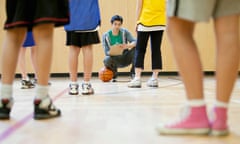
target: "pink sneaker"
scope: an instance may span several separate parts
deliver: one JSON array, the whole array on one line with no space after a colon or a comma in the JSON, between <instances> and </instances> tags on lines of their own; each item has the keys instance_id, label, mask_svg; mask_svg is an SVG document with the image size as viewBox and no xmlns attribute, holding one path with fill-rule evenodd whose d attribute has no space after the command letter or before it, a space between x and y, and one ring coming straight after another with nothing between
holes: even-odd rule
<instances>
[{"instance_id":1,"label":"pink sneaker","mask_svg":"<svg viewBox=\"0 0 240 144\"><path fill-rule=\"evenodd\" d=\"M160 134L170 134L174 135L187 134L208 134L210 130L210 126L207 115L206 110L206 106L195 107L191 107L187 106L185 112L184 110L182 117L181 115L181 120L178 121L173 123L167 124L160 126L157 128Z\"/></svg>"},{"instance_id":2,"label":"pink sneaker","mask_svg":"<svg viewBox=\"0 0 240 144\"><path fill-rule=\"evenodd\" d=\"M229 131L228 133L227 118L227 108L217 107L216 106L213 110L213 119L211 123L211 127L212 131L211 130L211 135L217 136L221 136L228 135Z\"/></svg>"}]
</instances>

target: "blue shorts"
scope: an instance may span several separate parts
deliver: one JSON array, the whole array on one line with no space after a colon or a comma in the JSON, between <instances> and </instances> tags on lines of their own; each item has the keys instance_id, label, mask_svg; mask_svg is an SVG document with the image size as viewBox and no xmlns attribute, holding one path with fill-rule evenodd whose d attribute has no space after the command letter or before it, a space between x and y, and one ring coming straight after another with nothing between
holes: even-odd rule
<instances>
[{"instance_id":1,"label":"blue shorts","mask_svg":"<svg viewBox=\"0 0 240 144\"><path fill-rule=\"evenodd\" d=\"M25 40L23 44L23 47L30 47L35 46L35 44L32 32L30 31L28 32L27 33Z\"/></svg>"}]
</instances>

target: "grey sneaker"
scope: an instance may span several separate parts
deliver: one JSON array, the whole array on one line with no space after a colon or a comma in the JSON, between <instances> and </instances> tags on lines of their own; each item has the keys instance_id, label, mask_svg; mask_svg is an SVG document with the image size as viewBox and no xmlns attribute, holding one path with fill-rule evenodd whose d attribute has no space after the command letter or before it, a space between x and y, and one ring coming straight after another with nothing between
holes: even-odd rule
<instances>
[{"instance_id":1,"label":"grey sneaker","mask_svg":"<svg viewBox=\"0 0 240 144\"><path fill-rule=\"evenodd\" d=\"M128 85L129 88L141 88L141 80L137 78L135 78L129 82Z\"/></svg>"},{"instance_id":2,"label":"grey sneaker","mask_svg":"<svg viewBox=\"0 0 240 144\"><path fill-rule=\"evenodd\" d=\"M158 79L152 78L150 78L147 82L147 86L150 87L158 87Z\"/></svg>"},{"instance_id":3,"label":"grey sneaker","mask_svg":"<svg viewBox=\"0 0 240 144\"><path fill-rule=\"evenodd\" d=\"M78 95L79 93L79 85L77 84L70 84L69 87L69 95Z\"/></svg>"},{"instance_id":4,"label":"grey sneaker","mask_svg":"<svg viewBox=\"0 0 240 144\"><path fill-rule=\"evenodd\" d=\"M21 89L30 89L35 87L35 84L31 82L33 81L29 80L21 80Z\"/></svg>"},{"instance_id":5,"label":"grey sneaker","mask_svg":"<svg viewBox=\"0 0 240 144\"><path fill-rule=\"evenodd\" d=\"M94 90L91 85L90 83L83 83L82 86L82 95L90 95L94 94Z\"/></svg>"}]
</instances>

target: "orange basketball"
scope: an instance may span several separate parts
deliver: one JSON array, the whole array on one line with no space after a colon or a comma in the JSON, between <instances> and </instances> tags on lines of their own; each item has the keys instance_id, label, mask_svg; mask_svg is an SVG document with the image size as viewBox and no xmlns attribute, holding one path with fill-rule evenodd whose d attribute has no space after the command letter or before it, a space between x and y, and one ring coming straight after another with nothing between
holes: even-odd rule
<instances>
[{"instance_id":1,"label":"orange basketball","mask_svg":"<svg viewBox=\"0 0 240 144\"><path fill-rule=\"evenodd\" d=\"M99 79L103 81L104 82L109 82L113 77L113 72L109 69L105 67L104 67L102 68L101 68L98 74Z\"/></svg>"}]
</instances>

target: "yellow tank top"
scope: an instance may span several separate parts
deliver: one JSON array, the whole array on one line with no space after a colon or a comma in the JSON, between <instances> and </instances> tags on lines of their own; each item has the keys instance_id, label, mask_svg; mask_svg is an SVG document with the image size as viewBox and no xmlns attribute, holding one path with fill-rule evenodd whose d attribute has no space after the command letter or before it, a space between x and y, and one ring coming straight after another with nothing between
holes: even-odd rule
<instances>
[{"instance_id":1,"label":"yellow tank top","mask_svg":"<svg viewBox=\"0 0 240 144\"><path fill-rule=\"evenodd\" d=\"M146 26L153 26L166 25L166 0L143 0L142 9L140 16L140 17L137 23Z\"/></svg>"}]
</instances>

